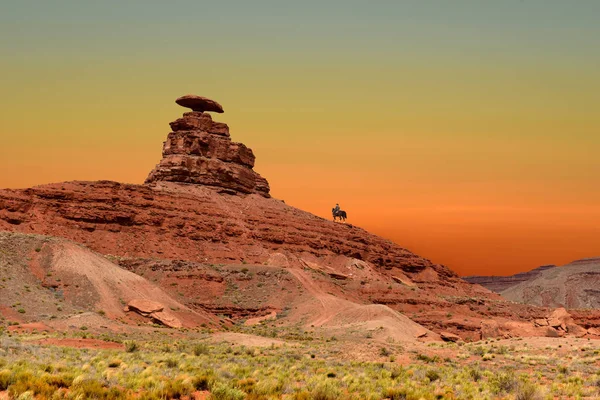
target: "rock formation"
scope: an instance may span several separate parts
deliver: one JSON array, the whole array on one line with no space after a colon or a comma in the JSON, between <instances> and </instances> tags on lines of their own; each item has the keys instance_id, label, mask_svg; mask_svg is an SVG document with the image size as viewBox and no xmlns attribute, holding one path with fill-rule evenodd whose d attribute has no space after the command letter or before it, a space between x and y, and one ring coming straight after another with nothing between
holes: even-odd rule
<instances>
[{"instance_id":1,"label":"rock formation","mask_svg":"<svg viewBox=\"0 0 600 400\"><path fill-rule=\"evenodd\" d=\"M183 325L179 319L169 312L164 310L164 305L157 302L145 299L132 299L123 310L126 312L133 311L144 317L152 319L155 322L171 328L181 328Z\"/></svg>"},{"instance_id":2,"label":"rock formation","mask_svg":"<svg viewBox=\"0 0 600 400\"><path fill-rule=\"evenodd\" d=\"M481 285L495 292L499 293L511 287L519 284L523 282L531 280L537 277L541 273L546 270L551 269L556 267L556 265L545 265L529 271L509 276L467 276L462 278L468 282Z\"/></svg>"},{"instance_id":3,"label":"rock formation","mask_svg":"<svg viewBox=\"0 0 600 400\"><path fill-rule=\"evenodd\" d=\"M267 181L253 170L255 157L251 149L240 143L232 142L229 136L229 128L225 123L213 122L211 115L205 111L223 112L222 106L212 100L197 96L188 95L176 99L177 104L191 108L195 111L184 113L182 118L170 123L172 129L163 145L163 158L146 179L145 184L152 184L158 182L173 182L204 185L214 187L231 194L240 193L250 194L256 193L269 198L269 185Z\"/></svg>"},{"instance_id":4,"label":"rock formation","mask_svg":"<svg viewBox=\"0 0 600 400\"><path fill-rule=\"evenodd\" d=\"M159 306L126 313L126 318L141 318L138 313L168 326L189 326L194 319L210 321L215 313L237 320L259 318L276 313L278 320L285 321L285 314L312 316L321 324L339 322L342 326L377 315L376 326L391 319L390 332L422 332L426 329L405 329L408 318L436 332L445 332L447 338L478 339L487 335L517 335L525 326L534 330L533 320L546 318L548 309L508 302L483 287L465 282L448 268L425 259L394 243L350 224L334 223L271 198L267 181L254 171L254 154L245 145L231 142L227 125L213 120L207 112L220 112L223 108L215 102L194 96L185 96L176 102L193 110L171 124L172 130L164 144L162 160L150 174L144 186L105 181L56 183L20 190L0 190L0 230L64 237L85 245L132 272L153 278L165 293L171 293L185 303L176 306L170 299L140 294L120 296L127 301L142 298L161 302ZM223 295L237 285L246 289L236 294L254 293L238 302ZM597 320L582 325L587 329L600 327L600 315ZM125 314L120 302L114 302L115 315ZM572 314L575 321L589 320L589 314ZM44 278L44 282L56 286L56 282ZM290 324L302 320L290 317Z\"/></svg>"}]
</instances>

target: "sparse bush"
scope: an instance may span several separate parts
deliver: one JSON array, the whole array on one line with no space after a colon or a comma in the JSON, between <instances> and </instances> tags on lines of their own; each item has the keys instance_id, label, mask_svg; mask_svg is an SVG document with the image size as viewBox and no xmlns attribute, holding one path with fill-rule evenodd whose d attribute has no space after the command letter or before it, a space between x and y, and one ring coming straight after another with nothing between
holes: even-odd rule
<instances>
[{"instance_id":1,"label":"sparse bush","mask_svg":"<svg viewBox=\"0 0 600 400\"><path fill-rule=\"evenodd\" d=\"M383 397L387 399L394 400L406 400L408 395L408 391L404 388L389 388L385 390L384 390L382 394Z\"/></svg>"},{"instance_id":2,"label":"sparse bush","mask_svg":"<svg viewBox=\"0 0 600 400\"><path fill-rule=\"evenodd\" d=\"M193 348L193 353L195 356L206 355L204 354L209 354L209 347L204 343L198 343L200 344L196 344Z\"/></svg>"},{"instance_id":3,"label":"sparse bush","mask_svg":"<svg viewBox=\"0 0 600 400\"><path fill-rule=\"evenodd\" d=\"M124 342L125 346L125 351L129 353L131 353L137 351L139 348L137 342L129 340Z\"/></svg>"},{"instance_id":4,"label":"sparse bush","mask_svg":"<svg viewBox=\"0 0 600 400\"><path fill-rule=\"evenodd\" d=\"M486 349L482 346L478 346L474 348L473 347L472 352L473 354L478 356L482 356L487 353Z\"/></svg>"},{"instance_id":5,"label":"sparse bush","mask_svg":"<svg viewBox=\"0 0 600 400\"><path fill-rule=\"evenodd\" d=\"M423 354L417 354L417 357L416 355L417 360L423 361L427 363L434 363L439 361L439 357L436 355L431 357L427 355Z\"/></svg>"},{"instance_id":6,"label":"sparse bush","mask_svg":"<svg viewBox=\"0 0 600 400\"><path fill-rule=\"evenodd\" d=\"M0 371L0 391L4 391L8 389L9 386L12 382L12 375L11 371L7 370L4 370Z\"/></svg>"},{"instance_id":7,"label":"sparse bush","mask_svg":"<svg viewBox=\"0 0 600 400\"><path fill-rule=\"evenodd\" d=\"M541 400L541 396L536 386L528 382L519 382L516 389L515 396L515 400Z\"/></svg>"},{"instance_id":8,"label":"sparse bush","mask_svg":"<svg viewBox=\"0 0 600 400\"><path fill-rule=\"evenodd\" d=\"M381 347L380 350L379 354L382 356L386 357L391 355L391 352L385 347Z\"/></svg>"},{"instance_id":9,"label":"sparse bush","mask_svg":"<svg viewBox=\"0 0 600 400\"><path fill-rule=\"evenodd\" d=\"M469 374L471 378L472 378L474 382L478 382L481 378L482 376L481 371L477 368L472 368L470 369L469 370Z\"/></svg>"},{"instance_id":10,"label":"sparse bush","mask_svg":"<svg viewBox=\"0 0 600 400\"><path fill-rule=\"evenodd\" d=\"M405 371L404 370L402 367L397 367L399 368L395 368L391 371L390 375L392 379L396 379L403 375Z\"/></svg>"},{"instance_id":11,"label":"sparse bush","mask_svg":"<svg viewBox=\"0 0 600 400\"><path fill-rule=\"evenodd\" d=\"M255 379L251 378L246 378L248 379L242 379L238 381L237 386L238 388L247 393L251 393L253 392L257 382Z\"/></svg>"},{"instance_id":12,"label":"sparse bush","mask_svg":"<svg viewBox=\"0 0 600 400\"><path fill-rule=\"evenodd\" d=\"M172 358L169 358L165 360L165 363L168 368L174 368L178 367L179 364L177 360Z\"/></svg>"},{"instance_id":13,"label":"sparse bush","mask_svg":"<svg viewBox=\"0 0 600 400\"><path fill-rule=\"evenodd\" d=\"M340 398L341 393L338 387L331 381L327 381L317 385L312 391L312 400L336 400Z\"/></svg>"},{"instance_id":14,"label":"sparse bush","mask_svg":"<svg viewBox=\"0 0 600 400\"><path fill-rule=\"evenodd\" d=\"M214 380L214 374L211 372L207 372L196 376L192 381L193 386L198 390L204 390L202 391L211 390L209 389L213 386Z\"/></svg>"},{"instance_id":15,"label":"sparse bush","mask_svg":"<svg viewBox=\"0 0 600 400\"><path fill-rule=\"evenodd\" d=\"M439 373L435 370L428 370L425 375L430 381L431 382L433 382L439 379L440 379L440 377Z\"/></svg>"},{"instance_id":16,"label":"sparse bush","mask_svg":"<svg viewBox=\"0 0 600 400\"><path fill-rule=\"evenodd\" d=\"M213 388L210 396L210 400L242 400L246 398L246 393L236 388L233 388L223 384L220 384Z\"/></svg>"},{"instance_id":17,"label":"sparse bush","mask_svg":"<svg viewBox=\"0 0 600 400\"><path fill-rule=\"evenodd\" d=\"M499 393L503 392L510 393L515 390L518 383L512 371L504 371L496 373L492 378L491 382L494 386L496 392Z\"/></svg>"},{"instance_id":18,"label":"sparse bush","mask_svg":"<svg viewBox=\"0 0 600 400\"><path fill-rule=\"evenodd\" d=\"M562 374L567 375L569 374L569 370L567 366L559 366L558 368L558 372Z\"/></svg>"}]
</instances>

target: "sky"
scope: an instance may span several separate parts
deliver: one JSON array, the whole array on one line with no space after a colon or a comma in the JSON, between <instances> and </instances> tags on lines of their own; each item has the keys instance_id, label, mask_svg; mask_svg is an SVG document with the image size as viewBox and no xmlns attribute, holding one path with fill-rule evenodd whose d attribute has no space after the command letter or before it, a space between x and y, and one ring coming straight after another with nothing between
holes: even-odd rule
<instances>
[{"instance_id":1,"label":"sky","mask_svg":"<svg viewBox=\"0 0 600 400\"><path fill-rule=\"evenodd\" d=\"M140 184L161 157L161 146L170 130L168 125L185 111L173 101L188 92L209 97L223 104L225 111L214 118L229 124L233 140L247 144L257 156L256 171L269 180L273 197L326 218L336 201L348 212L349 222L390 239L420 255L446 265L462 275L508 275L546 264L564 264L575 259L600 255L600 2L595 0L492 0L258 1L144 0L65 1L0 0L0 188L22 188L51 182L106 179Z\"/></svg>"}]
</instances>

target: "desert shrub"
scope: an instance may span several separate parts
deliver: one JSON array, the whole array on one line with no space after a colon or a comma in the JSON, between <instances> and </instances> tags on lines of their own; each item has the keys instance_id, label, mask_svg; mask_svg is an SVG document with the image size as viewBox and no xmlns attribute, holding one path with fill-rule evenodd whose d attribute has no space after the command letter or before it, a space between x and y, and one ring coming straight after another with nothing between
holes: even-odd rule
<instances>
[{"instance_id":1,"label":"desert shrub","mask_svg":"<svg viewBox=\"0 0 600 400\"><path fill-rule=\"evenodd\" d=\"M127 391L121 390L115 387L107 388L97 381L92 379L82 379L78 381L75 379L74 384L71 388L71 394L73 398L111 400L124 400L128 398L128 394Z\"/></svg>"},{"instance_id":2,"label":"desert shrub","mask_svg":"<svg viewBox=\"0 0 600 400\"><path fill-rule=\"evenodd\" d=\"M498 393L505 392L509 393L515 390L518 383L512 371L502 371L497 373L492 377L491 382L495 390L494 391Z\"/></svg>"},{"instance_id":3,"label":"desert shrub","mask_svg":"<svg viewBox=\"0 0 600 400\"><path fill-rule=\"evenodd\" d=\"M4 370L0 371L0 391L4 391L8 389L9 386L12 382L12 375L11 371L7 370Z\"/></svg>"},{"instance_id":4,"label":"desert shrub","mask_svg":"<svg viewBox=\"0 0 600 400\"><path fill-rule=\"evenodd\" d=\"M242 400L246 398L246 393L236 388L230 387L224 384L220 384L213 388L210 396L210 400Z\"/></svg>"},{"instance_id":5,"label":"desert shrub","mask_svg":"<svg viewBox=\"0 0 600 400\"><path fill-rule=\"evenodd\" d=\"M193 392L194 388L190 383L186 383L179 379L175 380L166 380L160 389L156 391L160 398L171 399L180 399L185 396L187 396Z\"/></svg>"},{"instance_id":6,"label":"desert shrub","mask_svg":"<svg viewBox=\"0 0 600 400\"><path fill-rule=\"evenodd\" d=\"M33 392L31 391L28 391L24 392L18 396L17 400L35 400L35 396Z\"/></svg>"},{"instance_id":7,"label":"desert shrub","mask_svg":"<svg viewBox=\"0 0 600 400\"><path fill-rule=\"evenodd\" d=\"M255 379L251 378L248 378L244 379L238 380L237 387L247 393L252 393L256 384L257 383Z\"/></svg>"},{"instance_id":8,"label":"desert shrub","mask_svg":"<svg viewBox=\"0 0 600 400\"><path fill-rule=\"evenodd\" d=\"M424 354L417 354L417 357L416 355L417 360L423 361L427 363L434 363L439 361L439 357L436 355L432 357L429 356Z\"/></svg>"},{"instance_id":9,"label":"desert shrub","mask_svg":"<svg viewBox=\"0 0 600 400\"><path fill-rule=\"evenodd\" d=\"M477 382L481 379L482 375L481 371L477 368L470 368L469 371L469 376L474 380L472 381Z\"/></svg>"},{"instance_id":10,"label":"desert shrub","mask_svg":"<svg viewBox=\"0 0 600 400\"><path fill-rule=\"evenodd\" d=\"M327 381L319 384L312 390L311 397L314 400L335 400L340 398L340 391L338 387L331 381Z\"/></svg>"},{"instance_id":11,"label":"desert shrub","mask_svg":"<svg viewBox=\"0 0 600 400\"><path fill-rule=\"evenodd\" d=\"M40 379L52 387L59 388L69 388L72 384L74 380L74 376L67 374L44 374Z\"/></svg>"},{"instance_id":12,"label":"desert shrub","mask_svg":"<svg viewBox=\"0 0 600 400\"><path fill-rule=\"evenodd\" d=\"M541 400L541 396L536 386L528 382L519 382L516 389L515 394L515 400Z\"/></svg>"},{"instance_id":13,"label":"desert shrub","mask_svg":"<svg viewBox=\"0 0 600 400\"><path fill-rule=\"evenodd\" d=\"M114 360L109 361L108 366L110 368L116 368L120 366L122 362L122 361L118 359L114 359Z\"/></svg>"},{"instance_id":14,"label":"desert shrub","mask_svg":"<svg viewBox=\"0 0 600 400\"><path fill-rule=\"evenodd\" d=\"M558 368L558 372L565 375L568 375L569 371L568 367L566 366L559 366Z\"/></svg>"},{"instance_id":15,"label":"desert shrub","mask_svg":"<svg viewBox=\"0 0 600 400\"><path fill-rule=\"evenodd\" d=\"M298 391L292 394L292 400L311 400L310 393L304 390L300 391Z\"/></svg>"},{"instance_id":16,"label":"desert shrub","mask_svg":"<svg viewBox=\"0 0 600 400\"><path fill-rule=\"evenodd\" d=\"M125 341L125 351L129 353L131 353L136 351L139 349L139 345L134 341Z\"/></svg>"},{"instance_id":17,"label":"desert shrub","mask_svg":"<svg viewBox=\"0 0 600 400\"><path fill-rule=\"evenodd\" d=\"M258 382L254 388L253 392L259 395L276 395L281 394L284 385L283 381L274 379L266 379Z\"/></svg>"},{"instance_id":18,"label":"desert shrub","mask_svg":"<svg viewBox=\"0 0 600 400\"><path fill-rule=\"evenodd\" d=\"M206 355L204 354L209 354L209 347L204 343L198 343L200 344L196 344L193 348L193 353L195 356Z\"/></svg>"},{"instance_id":19,"label":"desert shrub","mask_svg":"<svg viewBox=\"0 0 600 400\"><path fill-rule=\"evenodd\" d=\"M431 369L432 370L428 370L425 375L430 381L431 382L433 382L439 379L440 379L440 377L439 373L435 370Z\"/></svg>"},{"instance_id":20,"label":"desert shrub","mask_svg":"<svg viewBox=\"0 0 600 400\"><path fill-rule=\"evenodd\" d=\"M405 372L404 368L403 367L399 367L397 368L393 368L390 374L390 376L392 379L396 379L403 375Z\"/></svg>"},{"instance_id":21,"label":"desert shrub","mask_svg":"<svg viewBox=\"0 0 600 400\"><path fill-rule=\"evenodd\" d=\"M195 389L204 391L209 390L213 386L214 382L214 373L211 371L209 371L204 373L200 374L193 378L192 383Z\"/></svg>"},{"instance_id":22,"label":"desert shrub","mask_svg":"<svg viewBox=\"0 0 600 400\"><path fill-rule=\"evenodd\" d=\"M174 368L178 367L179 364L177 360L173 358L169 358L165 360L165 365L169 368Z\"/></svg>"},{"instance_id":23,"label":"desert shrub","mask_svg":"<svg viewBox=\"0 0 600 400\"><path fill-rule=\"evenodd\" d=\"M386 357L390 355L392 355L391 354L390 350L385 347L381 347L380 350L379 354L382 356Z\"/></svg>"},{"instance_id":24,"label":"desert shrub","mask_svg":"<svg viewBox=\"0 0 600 400\"><path fill-rule=\"evenodd\" d=\"M482 356L487 353L486 349L482 346L477 346L471 350L473 354L478 356Z\"/></svg>"},{"instance_id":25,"label":"desert shrub","mask_svg":"<svg viewBox=\"0 0 600 400\"><path fill-rule=\"evenodd\" d=\"M394 400L406 400L407 398L408 393L406 389L402 388L388 388L383 391L382 396L383 397L387 399Z\"/></svg>"},{"instance_id":26,"label":"desert shrub","mask_svg":"<svg viewBox=\"0 0 600 400\"><path fill-rule=\"evenodd\" d=\"M42 381L35 377L29 376L28 378L20 377L16 379L14 383L12 383L8 389L8 393L11 398L15 399L19 398L26 393L30 393L32 399L36 396L43 398L51 396L55 389L46 384Z\"/></svg>"},{"instance_id":27,"label":"desert shrub","mask_svg":"<svg viewBox=\"0 0 600 400\"><path fill-rule=\"evenodd\" d=\"M507 346L501 345L502 346L494 347L493 350L496 354L499 354L504 355L509 353L509 350Z\"/></svg>"}]
</instances>

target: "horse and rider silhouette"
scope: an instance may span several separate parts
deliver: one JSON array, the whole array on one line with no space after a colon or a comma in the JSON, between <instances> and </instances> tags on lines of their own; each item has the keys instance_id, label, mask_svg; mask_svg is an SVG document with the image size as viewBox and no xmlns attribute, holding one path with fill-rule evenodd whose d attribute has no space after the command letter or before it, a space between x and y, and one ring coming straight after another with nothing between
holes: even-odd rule
<instances>
[{"instance_id":1,"label":"horse and rider silhouette","mask_svg":"<svg viewBox=\"0 0 600 400\"><path fill-rule=\"evenodd\" d=\"M341 221L345 221L347 217L347 213L345 211L341 210L339 204L335 204L337 205L332 209L332 212L334 223L338 217L340 220Z\"/></svg>"}]
</instances>

